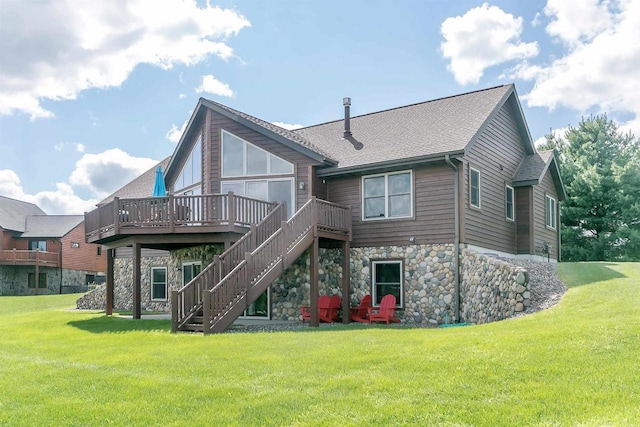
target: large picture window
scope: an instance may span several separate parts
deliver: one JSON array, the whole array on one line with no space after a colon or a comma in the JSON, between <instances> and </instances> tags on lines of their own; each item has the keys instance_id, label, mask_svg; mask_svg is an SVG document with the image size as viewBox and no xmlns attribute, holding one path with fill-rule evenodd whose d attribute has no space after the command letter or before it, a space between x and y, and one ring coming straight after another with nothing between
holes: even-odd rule
<instances>
[{"instance_id":1,"label":"large picture window","mask_svg":"<svg viewBox=\"0 0 640 427\"><path fill-rule=\"evenodd\" d=\"M385 260L383 261L372 261L372 291L373 305L379 305L383 297L388 294L394 295L396 299L396 307L403 307L403 265L401 260Z\"/></svg>"},{"instance_id":2,"label":"large picture window","mask_svg":"<svg viewBox=\"0 0 640 427\"><path fill-rule=\"evenodd\" d=\"M556 200L550 196L547 195L545 196L546 200L546 226L549 228L556 229L557 220L556 211L557 213L556 206Z\"/></svg>"},{"instance_id":3,"label":"large picture window","mask_svg":"<svg viewBox=\"0 0 640 427\"><path fill-rule=\"evenodd\" d=\"M412 175L411 171L398 172L376 175L366 176L362 178L363 196L363 220L370 220L411 217L413 214L413 190Z\"/></svg>"},{"instance_id":4,"label":"large picture window","mask_svg":"<svg viewBox=\"0 0 640 427\"><path fill-rule=\"evenodd\" d=\"M231 191L235 194L271 202L285 202L289 218L292 214L294 206L293 196L294 192L293 187L293 178L285 178L282 179L246 180L224 181L221 184L221 193L227 193Z\"/></svg>"},{"instance_id":5,"label":"large picture window","mask_svg":"<svg viewBox=\"0 0 640 427\"><path fill-rule=\"evenodd\" d=\"M151 300L167 300L167 267L151 267Z\"/></svg>"},{"instance_id":6,"label":"large picture window","mask_svg":"<svg viewBox=\"0 0 640 427\"><path fill-rule=\"evenodd\" d=\"M476 208L480 209L481 205L481 178L480 171L470 167L469 172L469 198L470 206Z\"/></svg>"},{"instance_id":7,"label":"large picture window","mask_svg":"<svg viewBox=\"0 0 640 427\"><path fill-rule=\"evenodd\" d=\"M222 177L229 177L256 176L271 175L293 174L294 170L293 164L286 161L224 130L222 132Z\"/></svg>"},{"instance_id":8,"label":"large picture window","mask_svg":"<svg viewBox=\"0 0 640 427\"><path fill-rule=\"evenodd\" d=\"M514 191L513 187L506 185L505 190L505 213L507 221L514 221Z\"/></svg>"}]
</instances>

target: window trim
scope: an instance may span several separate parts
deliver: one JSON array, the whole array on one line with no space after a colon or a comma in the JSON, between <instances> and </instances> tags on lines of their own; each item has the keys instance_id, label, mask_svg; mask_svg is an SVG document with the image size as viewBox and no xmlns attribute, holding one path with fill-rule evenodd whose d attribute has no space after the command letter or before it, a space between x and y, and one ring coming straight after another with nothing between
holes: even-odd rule
<instances>
[{"instance_id":1,"label":"window trim","mask_svg":"<svg viewBox=\"0 0 640 427\"><path fill-rule=\"evenodd\" d=\"M256 182L267 182L268 187L269 182L280 181L290 181L291 189L291 195L292 197L291 206L287 206L288 216L289 218L296 212L297 208L297 196L295 184L296 181L293 175L286 176L282 176L278 175L269 177L244 179L244 177L240 177L239 179L225 179L220 181L220 190L222 193L222 186L225 184L236 183L243 183L244 187L244 194L241 196L250 197L246 195L246 189L247 183Z\"/></svg>"},{"instance_id":2,"label":"window trim","mask_svg":"<svg viewBox=\"0 0 640 427\"><path fill-rule=\"evenodd\" d=\"M248 141L224 129L221 129L220 146L220 179L229 179L249 177L276 176L292 176L295 174L296 170L295 164ZM226 175L224 168L224 134L226 133L243 142L242 153L242 173L239 175ZM267 171L263 174L249 174L247 170L247 145L250 145L260 151L266 153L267 157ZM271 165L272 161L271 157L274 157L290 165L291 165L291 173L284 173L280 172L276 173L271 172Z\"/></svg>"},{"instance_id":3,"label":"window trim","mask_svg":"<svg viewBox=\"0 0 640 427\"><path fill-rule=\"evenodd\" d=\"M376 285L375 274L376 276L375 266L378 264L395 264L399 265L400 271L399 295L399 299L396 303L396 309L404 309L404 259L370 259L371 269L371 285L372 307L379 307L379 303L376 303L377 299Z\"/></svg>"},{"instance_id":4,"label":"window trim","mask_svg":"<svg viewBox=\"0 0 640 427\"><path fill-rule=\"evenodd\" d=\"M414 218L415 189L414 182L413 170L405 170L401 171L398 171L361 176L361 221L368 221L401 220ZM404 216L389 217L389 199L388 184L389 176L407 174L408 172L410 179L410 211L408 215ZM382 217L366 217L365 212L365 180L380 177L385 176L384 202L385 208L385 215Z\"/></svg>"},{"instance_id":5,"label":"window trim","mask_svg":"<svg viewBox=\"0 0 640 427\"><path fill-rule=\"evenodd\" d=\"M203 142L202 135L199 133L189 153L181 167L175 179L173 184L174 190L174 194L184 194L192 190L197 187L202 187L203 175ZM199 180L190 183L185 186L181 183L179 183L180 187L178 187L178 181L183 175L184 170L186 167L188 162L193 162L193 153L199 144L200 151L199 149L200 165L199 167L200 171L200 175ZM192 164L192 177L193 175L193 163Z\"/></svg>"},{"instance_id":6,"label":"window trim","mask_svg":"<svg viewBox=\"0 0 640 427\"><path fill-rule=\"evenodd\" d=\"M165 266L152 266L150 269L150 281L149 279L150 287L150 301L167 301L169 296L168 287L168 268ZM165 270L165 283L164 281L165 297L163 298L154 298L154 287L155 283L154 280L154 270Z\"/></svg>"},{"instance_id":7,"label":"window trim","mask_svg":"<svg viewBox=\"0 0 640 427\"><path fill-rule=\"evenodd\" d=\"M554 230L558 229L557 228L557 200L553 197L545 193L545 224L546 228ZM551 210L549 205L549 201L553 201L553 209ZM549 219L552 219L553 225L549 225ZM551 217L549 216L550 212L552 215Z\"/></svg>"},{"instance_id":8,"label":"window trim","mask_svg":"<svg viewBox=\"0 0 640 427\"><path fill-rule=\"evenodd\" d=\"M45 273L39 272L39 274L37 278L36 277L35 272L30 272L28 273L27 274L27 289L31 289L35 290L42 289L47 289L48 287L48 279L46 271ZM30 287L29 284L29 279L30 277L34 277L34 287ZM44 287L40 287L40 280L38 280L42 277L44 277Z\"/></svg>"},{"instance_id":9,"label":"window trim","mask_svg":"<svg viewBox=\"0 0 640 427\"><path fill-rule=\"evenodd\" d=\"M482 180L481 175L482 175L480 170L469 165L469 177L468 175L469 183L469 207L480 210L482 205L481 201L482 197L481 182ZM473 189L472 180L472 172L477 172L478 176L478 184L477 188L478 194L478 204L475 206L472 202L473 197L472 196Z\"/></svg>"},{"instance_id":10,"label":"window trim","mask_svg":"<svg viewBox=\"0 0 640 427\"><path fill-rule=\"evenodd\" d=\"M505 186L505 217L507 221L511 222L515 222L515 192L513 187L507 184ZM511 195L511 217L509 217L509 212L508 208L509 204L507 195L510 191Z\"/></svg>"}]
</instances>

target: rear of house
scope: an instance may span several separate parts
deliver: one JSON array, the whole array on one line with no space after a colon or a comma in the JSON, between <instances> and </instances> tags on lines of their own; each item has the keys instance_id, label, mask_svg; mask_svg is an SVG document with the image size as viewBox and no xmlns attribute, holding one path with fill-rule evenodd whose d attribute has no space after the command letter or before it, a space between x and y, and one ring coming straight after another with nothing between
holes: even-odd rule
<instances>
[{"instance_id":1,"label":"rear of house","mask_svg":"<svg viewBox=\"0 0 640 427\"><path fill-rule=\"evenodd\" d=\"M117 223L109 233L89 237L111 249L133 245L133 264L141 265L137 249L167 250L169 255L160 265L145 264L144 271L134 272L134 287L145 290L135 305L160 307L164 304L169 309L169 295L191 282L194 277L205 277L207 269L242 239L242 229L177 240L176 232L195 232L208 216L236 214L240 204L219 204L208 195L233 193L236 201L259 199L274 204L284 202L284 221L299 216L310 200L325 199L340 212L349 212L347 240L335 235L308 241L309 248L287 266L266 292L244 303L242 315L282 319L300 318L300 306L313 304L319 294L340 295L347 304L355 305L368 293L376 306L385 294L395 294L399 316L406 322L434 324L461 320L465 296L476 284L467 283L463 272L478 264L489 265L504 282L505 294L494 299L514 300L484 320L494 320L514 313L517 298L524 309L527 293L514 280L521 272L470 252L557 259L559 252L557 212L564 193L553 152L537 153L533 144L513 85L507 85L350 118L350 102L345 104L345 118L292 132L213 101L200 100L165 171L170 210L177 211L176 200L188 211L190 230L169 225L166 234L155 239L125 235ZM109 213L119 208L108 206Z\"/></svg>"}]
</instances>

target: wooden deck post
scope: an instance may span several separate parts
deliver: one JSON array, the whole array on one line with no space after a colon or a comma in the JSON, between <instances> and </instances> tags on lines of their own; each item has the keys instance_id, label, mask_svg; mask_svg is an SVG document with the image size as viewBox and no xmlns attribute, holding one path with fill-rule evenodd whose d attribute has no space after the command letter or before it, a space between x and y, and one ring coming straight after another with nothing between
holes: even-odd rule
<instances>
[{"instance_id":1,"label":"wooden deck post","mask_svg":"<svg viewBox=\"0 0 640 427\"><path fill-rule=\"evenodd\" d=\"M176 219L174 203L175 203L173 194L171 192L168 196L168 205L167 218L169 222L170 232L170 233L174 233L175 231L175 225Z\"/></svg>"},{"instance_id":2,"label":"wooden deck post","mask_svg":"<svg viewBox=\"0 0 640 427\"><path fill-rule=\"evenodd\" d=\"M39 249L36 248L35 259L35 293L39 295L39 290L40 286L39 281Z\"/></svg>"},{"instance_id":3,"label":"wooden deck post","mask_svg":"<svg viewBox=\"0 0 640 427\"><path fill-rule=\"evenodd\" d=\"M318 306L319 278L319 238L315 237L311 246L309 255L310 257L310 310L311 314L310 318L309 325L313 327L319 327Z\"/></svg>"},{"instance_id":4,"label":"wooden deck post","mask_svg":"<svg viewBox=\"0 0 640 427\"><path fill-rule=\"evenodd\" d=\"M106 305L105 309L106 315L113 315L114 289L114 261L115 249L108 249L107 252L106 280Z\"/></svg>"},{"instance_id":5,"label":"wooden deck post","mask_svg":"<svg viewBox=\"0 0 640 427\"><path fill-rule=\"evenodd\" d=\"M132 258L133 276L133 311L132 315L133 319L141 319L141 247L140 243L133 243L133 254Z\"/></svg>"},{"instance_id":6,"label":"wooden deck post","mask_svg":"<svg viewBox=\"0 0 640 427\"><path fill-rule=\"evenodd\" d=\"M115 235L119 234L120 218L119 203L119 199L118 197L114 197L113 201L114 211L114 233ZM102 226L99 221L99 231L102 227ZM99 208L98 213L99 214L100 213L100 209ZM100 222L100 217L99 220Z\"/></svg>"},{"instance_id":7,"label":"wooden deck post","mask_svg":"<svg viewBox=\"0 0 640 427\"><path fill-rule=\"evenodd\" d=\"M343 251L342 261L342 320L345 324L350 322L350 316L349 318L350 308L350 244L349 240L345 240L342 245L342 253Z\"/></svg>"},{"instance_id":8,"label":"wooden deck post","mask_svg":"<svg viewBox=\"0 0 640 427\"><path fill-rule=\"evenodd\" d=\"M177 290L171 290L171 311L172 315L171 332L175 334L178 330L178 314L179 312L178 307L179 299Z\"/></svg>"}]
</instances>

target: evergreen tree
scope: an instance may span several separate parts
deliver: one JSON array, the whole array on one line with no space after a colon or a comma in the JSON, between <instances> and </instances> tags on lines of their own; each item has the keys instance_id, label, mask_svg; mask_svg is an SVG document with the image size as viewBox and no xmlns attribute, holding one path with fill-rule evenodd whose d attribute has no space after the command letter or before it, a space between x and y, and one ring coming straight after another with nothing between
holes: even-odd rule
<instances>
[{"instance_id":1,"label":"evergreen tree","mask_svg":"<svg viewBox=\"0 0 640 427\"><path fill-rule=\"evenodd\" d=\"M630 133L622 133L614 122L607 119L606 114L582 119L577 128L570 127L563 138L549 134L543 148L558 150L561 173L568 195L561 207L563 259L573 261L619 259L640 259L640 144Z\"/></svg>"}]
</instances>

